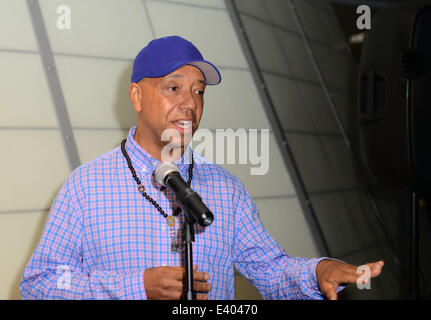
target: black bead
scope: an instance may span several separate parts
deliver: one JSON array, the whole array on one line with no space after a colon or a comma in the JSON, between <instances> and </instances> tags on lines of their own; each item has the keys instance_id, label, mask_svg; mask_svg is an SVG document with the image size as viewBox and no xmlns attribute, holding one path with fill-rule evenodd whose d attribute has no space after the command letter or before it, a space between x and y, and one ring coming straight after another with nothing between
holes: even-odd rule
<instances>
[{"instance_id":1,"label":"black bead","mask_svg":"<svg viewBox=\"0 0 431 320\"><path fill-rule=\"evenodd\" d=\"M141 182L137 175L130 158L128 155L126 149L125 151L125 146L127 139L124 139L121 143L121 150L131 172L134 179L138 185L138 186L141 185ZM156 201L152 198L144 191L145 189L144 187L142 191L142 194L150 203L154 205L157 210L166 218L169 217ZM189 187L190 186L192 181L193 175L194 161L193 156L193 152L190 152L191 159L191 163L188 170L189 175L187 183ZM178 207L173 211L172 216L177 216L181 211L181 209L182 208Z\"/></svg>"}]
</instances>

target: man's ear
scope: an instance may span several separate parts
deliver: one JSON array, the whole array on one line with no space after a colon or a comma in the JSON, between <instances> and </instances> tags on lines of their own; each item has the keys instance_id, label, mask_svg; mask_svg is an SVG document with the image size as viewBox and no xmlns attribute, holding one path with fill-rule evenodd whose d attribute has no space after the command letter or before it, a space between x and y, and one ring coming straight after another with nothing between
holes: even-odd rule
<instances>
[{"instance_id":1,"label":"man's ear","mask_svg":"<svg viewBox=\"0 0 431 320\"><path fill-rule=\"evenodd\" d=\"M130 83L129 88L129 97L134 107L135 111L139 113L142 109L141 103L142 95L142 89L139 84L135 83Z\"/></svg>"}]
</instances>

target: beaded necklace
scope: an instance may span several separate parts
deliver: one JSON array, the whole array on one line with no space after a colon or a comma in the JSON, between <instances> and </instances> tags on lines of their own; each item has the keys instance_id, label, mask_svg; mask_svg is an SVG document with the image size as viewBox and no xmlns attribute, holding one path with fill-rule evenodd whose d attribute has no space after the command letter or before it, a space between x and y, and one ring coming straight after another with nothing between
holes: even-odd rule
<instances>
[{"instance_id":1,"label":"beaded necklace","mask_svg":"<svg viewBox=\"0 0 431 320\"><path fill-rule=\"evenodd\" d=\"M173 210L172 215L168 215L160 206L155 200L146 193L145 189L137 175L130 158L125 148L125 146L127 139L124 139L121 144L121 149L124 156L126 160L133 177L137 184L137 188L140 193L159 211L162 216L166 218L166 222L170 228L171 242L171 252L178 252L178 246L175 240L175 217L181 213L181 208L177 207ZM193 170L194 164L193 157L193 153L190 151L191 162L189 166L188 171L189 176L188 179L187 184L190 188L193 176Z\"/></svg>"}]
</instances>

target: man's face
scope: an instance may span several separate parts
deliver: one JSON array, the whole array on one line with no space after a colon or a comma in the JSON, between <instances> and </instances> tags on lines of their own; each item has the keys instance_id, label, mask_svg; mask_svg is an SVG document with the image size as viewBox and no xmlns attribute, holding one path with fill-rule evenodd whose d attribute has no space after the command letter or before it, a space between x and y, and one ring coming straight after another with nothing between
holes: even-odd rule
<instances>
[{"instance_id":1,"label":"man's face","mask_svg":"<svg viewBox=\"0 0 431 320\"><path fill-rule=\"evenodd\" d=\"M138 84L142 90L142 94L140 100L141 109L138 113L138 125L141 129L147 143L151 143L155 147L162 147L169 142L175 147L180 147L184 148L190 141L192 136L197 129L199 125L203 111L205 83L203 75L200 70L190 65L186 65L163 77L157 78L144 78ZM168 141L161 141L162 133L167 129L176 130L177 137Z\"/></svg>"}]
</instances>

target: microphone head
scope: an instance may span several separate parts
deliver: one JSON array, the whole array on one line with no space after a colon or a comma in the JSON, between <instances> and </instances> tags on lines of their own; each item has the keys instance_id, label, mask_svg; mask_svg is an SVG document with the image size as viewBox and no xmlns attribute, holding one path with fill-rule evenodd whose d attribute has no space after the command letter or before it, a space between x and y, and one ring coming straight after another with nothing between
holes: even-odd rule
<instances>
[{"instance_id":1,"label":"microphone head","mask_svg":"<svg viewBox=\"0 0 431 320\"><path fill-rule=\"evenodd\" d=\"M204 213L200 218L199 224L203 226L208 226L213 222L214 218L213 214L208 210L208 212Z\"/></svg>"},{"instance_id":2,"label":"microphone head","mask_svg":"<svg viewBox=\"0 0 431 320\"><path fill-rule=\"evenodd\" d=\"M170 162L162 162L164 163L160 164L158 168L156 169L155 174L156 181L163 186L166 186L165 181L166 178L169 173L175 172L179 172L179 171L178 167L174 164Z\"/></svg>"}]
</instances>

